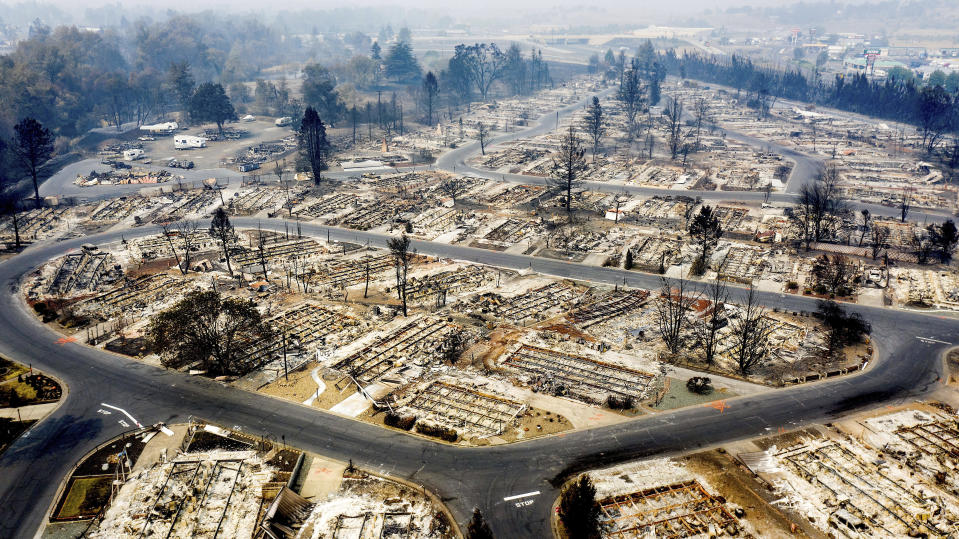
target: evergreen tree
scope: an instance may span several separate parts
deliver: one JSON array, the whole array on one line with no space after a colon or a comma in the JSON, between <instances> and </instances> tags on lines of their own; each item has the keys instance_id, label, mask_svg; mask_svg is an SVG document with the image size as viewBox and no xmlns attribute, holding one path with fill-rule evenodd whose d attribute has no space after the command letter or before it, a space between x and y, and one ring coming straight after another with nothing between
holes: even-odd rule
<instances>
[{"instance_id":1,"label":"evergreen tree","mask_svg":"<svg viewBox=\"0 0 959 539\"><path fill-rule=\"evenodd\" d=\"M575 480L564 488L561 494L559 512L560 519L565 527L570 539L591 539L599 536L599 520L600 508L595 499L596 490L588 475L583 474L579 479Z\"/></svg>"},{"instance_id":2,"label":"evergreen tree","mask_svg":"<svg viewBox=\"0 0 959 539\"><path fill-rule=\"evenodd\" d=\"M416 83L421 78L421 69L412 51L411 45L407 42L399 41L391 46L385 59L385 70L386 76L397 83L406 84Z\"/></svg>"},{"instance_id":3,"label":"evergreen tree","mask_svg":"<svg viewBox=\"0 0 959 539\"><path fill-rule=\"evenodd\" d=\"M221 84L207 82L199 86L190 101L189 111L192 120L199 122L212 122L216 124L219 132L223 133L223 124L227 121L235 121L237 118L234 107Z\"/></svg>"},{"instance_id":4,"label":"evergreen tree","mask_svg":"<svg viewBox=\"0 0 959 539\"><path fill-rule=\"evenodd\" d=\"M472 516L467 528L466 539L493 539L493 534L487 523L478 508L474 508Z\"/></svg>"},{"instance_id":5,"label":"evergreen tree","mask_svg":"<svg viewBox=\"0 0 959 539\"><path fill-rule=\"evenodd\" d=\"M300 150L304 155L311 169L314 179L314 184L320 185L322 172L328 168L328 158L330 147L326 133L326 128L314 107L307 107L302 120L299 135Z\"/></svg>"},{"instance_id":6,"label":"evergreen tree","mask_svg":"<svg viewBox=\"0 0 959 539\"><path fill-rule=\"evenodd\" d=\"M24 118L14 126L14 143L12 147L13 152L30 175L33 182L35 194L35 202L39 206L40 202L38 177L40 166L50 159L54 152L54 135L36 120L32 118Z\"/></svg>"},{"instance_id":7,"label":"evergreen tree","mask_svg":"<svg viewBox=\"0 0 959 539\"><path fill-rule=\"evenodd\" d=\"M346 113L346 107L335 90L336 84L335 78L329 70L318 64L309 64L304 69L304 80L302 88L303 97L306 105L312 106L325 121L332 125L344 117Z\"/></svg>"},{"instance_id":8,"label":"evergreen tree","mask_svg":"<svg viewBox=\"0 0 959 539\"><path fill-rule=\"evenodd\" d=\"M694 216L689 225L689 233L695 243L699 245L700 255L695 266L694 274L701 275L704 273L709 261L709 252L716 244L723 234L723 230L718 217L714 212L711 206L706 205L701 208L699 213Z\"/></svg>"},{"instance_id":9,"label":"evergreen tree","mask_svg":"<svg viewBox=\"0 0 959 539\"><path fill-rule=\"evenodd\" d=\"M220 242L230 275L233 276L230 253L230 246L233 242L235 238L234 228L224 208L221 206L215 210L211 223L209 232L211 236Z\"/></svg>"},{"instance_id":10,"label":"evergreen tree","mask_svg":"<svg viewBox=\"0 0 959 539\"><path fill-rule=\"evenodd\" d=\"M169 68L167 76L167 82L172 89L177 101L184 110L189 109L191 97L193 96L196 83L189 64L185 61L172 63Z\"/></svg>"},{"instance_id":11,"label":"evergreen tree","mask_svg":"<svg viewBox=\"0 0 959 539\"><path fill-rule=\"evenodd\" d=\"M434 111L437 99L440 90L438 80L432 71L429 71L423 79L422 90L422 96L423 104L427 114L427 124L432 127L433 124Z\"/></svg>"}]
</instances>

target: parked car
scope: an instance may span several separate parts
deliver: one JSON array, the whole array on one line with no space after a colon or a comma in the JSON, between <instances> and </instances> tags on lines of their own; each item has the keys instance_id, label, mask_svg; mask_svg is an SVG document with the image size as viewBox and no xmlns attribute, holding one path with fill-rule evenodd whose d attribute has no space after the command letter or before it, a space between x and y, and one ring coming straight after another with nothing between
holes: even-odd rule
<instances>
[{"instance_id":1,"label":"parked car","mask_svg":"<svg viewBox=\"0 0 959 539\"><path fill-rule=\"evenodd\" d=\"M169 162L167 166L171 168L191 169L195 166L193 162L188 160L182 160L174 159Z\"/></svg>"}]
</instances>

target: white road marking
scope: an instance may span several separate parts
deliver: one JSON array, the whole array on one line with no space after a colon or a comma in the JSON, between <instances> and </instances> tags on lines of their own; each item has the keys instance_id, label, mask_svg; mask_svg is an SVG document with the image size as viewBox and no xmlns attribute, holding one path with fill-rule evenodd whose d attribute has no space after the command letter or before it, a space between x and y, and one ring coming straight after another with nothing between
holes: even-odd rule
<instances>
[{"instance_id":1,"label":"white road marking","mask_svg":"<svg viewBox=\"0 0 959 539\"><path fill-rule=\"evenodd\" d=\"M125 410L121 408L111 405L105 403L101 403L101 407L102 406L116 410L122 413L128 417L138 428L143 426L130 414Z\"/></svg>"},{"instance_id":2,"label":"white road marking","mask_svg":"<svg viewBox=\"0 0 959 539\"><path fill-rule=\"evenodd\" d=\"M953 343L940 340L929 337L923 337L917 336L916 338L921 341L927 343L933 343L944 344L948 345Z\"/></svg>"},{"instance_id":3,"label":"white road marking","mask_svg":"<svg viewBox=\"0 0 959 539\"><path fill-rule=\"evenodd\" d=\"M510 501L523 498L540 495L540 491L534 491L527 493L504 497L504 501Z\"/></svg>"}]
</instances>

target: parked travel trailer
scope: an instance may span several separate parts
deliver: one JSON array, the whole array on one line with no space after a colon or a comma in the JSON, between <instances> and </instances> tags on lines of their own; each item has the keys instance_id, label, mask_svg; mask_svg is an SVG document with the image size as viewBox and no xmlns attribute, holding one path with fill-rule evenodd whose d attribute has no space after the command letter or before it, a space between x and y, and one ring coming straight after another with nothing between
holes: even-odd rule
<instances>
[{"instance_id":1,"label":"parked travel trailer","mask_svg":"<svg viewBox=\"0 0 959 539\"><path fill-rule=\"evenodd\" d=\"M157 134L170 134L176 131L179 127L177 122L166 122L152 125L144 125L140 127L141 131Z\"/></svg>"},{"instance_id":2,"label":"parked travel trailer","mask_svg":"<svg viewBox=\"0 0 959 539\"><path fill-rule=\"evenodd\" d=\"M141 149L130 149L123 151L123 156L124 160L129 161L133 161L142 158L144 155L144 151Z\"/></svg>"},{"instance_id":3,"label":"parked travel trailer","mask_svg":"<svg viewBox=\"0 0 959 539\"><path fill-rule=\"evenodd\" d=\"M174 138L174 147L179 150L183 149L200 148L206 147L207 138L192 136L185 135L176 135Z\"/></svg>"}]
</instances>

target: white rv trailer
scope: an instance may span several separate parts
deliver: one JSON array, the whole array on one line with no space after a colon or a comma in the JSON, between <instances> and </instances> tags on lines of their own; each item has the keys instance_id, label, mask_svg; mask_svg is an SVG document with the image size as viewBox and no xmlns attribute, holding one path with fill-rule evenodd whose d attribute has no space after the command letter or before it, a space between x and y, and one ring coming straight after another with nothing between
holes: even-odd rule
<instances>
[{"instance_id":1,"label":"white rv trailer","mask_svg":"<svg viewBox=\"0 0 959 539\"><path fill-rule=\"evenodd\" d=\"M140 130L156 134L170 134L176 131L179 127L177 122L166 122L152 125L144 125L140 127Z\"/></svg>"},{"instance_id":2,"label":"white rv trailer","mask_svg":"<svg viewBox=\"0 0 959 539\"><path fill-rule=\"evenodd\" d=\"M142 149L138 149L134 148L135 149L128 149L123 152L123 156L124 160L129 161L134 161L144 157L144 152Z\"/></svg>"},{"instance_id":3,"label":"white rv trailer","mask_svg":"<svg viewBox=\"0 0 959 539\"><path fill-rule=\"evenodd\" d=\"M207 138L185 135L174 135L174 148L178 150L206 147Z\"/></svg>"}]
</instances>

